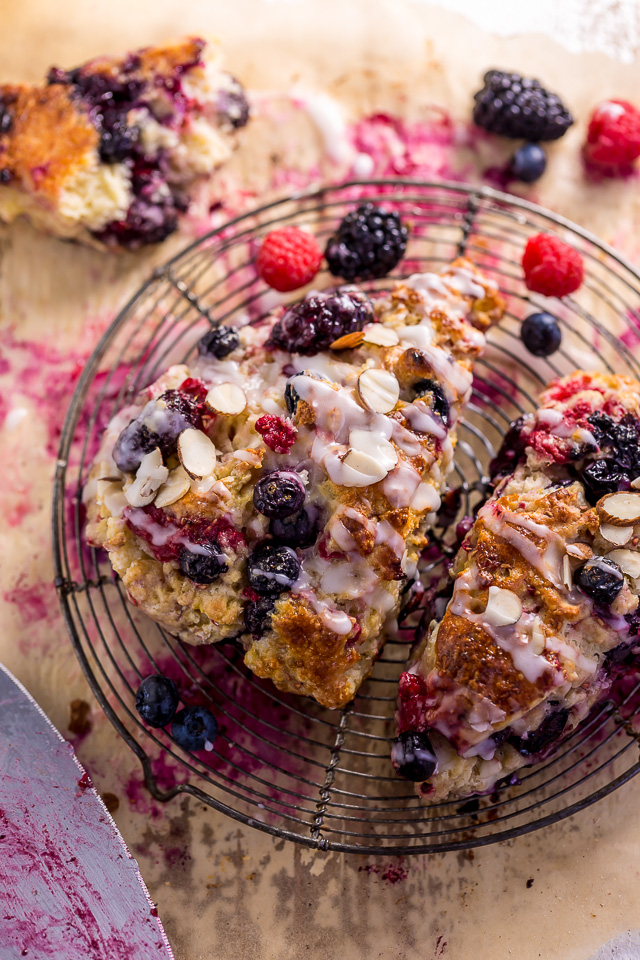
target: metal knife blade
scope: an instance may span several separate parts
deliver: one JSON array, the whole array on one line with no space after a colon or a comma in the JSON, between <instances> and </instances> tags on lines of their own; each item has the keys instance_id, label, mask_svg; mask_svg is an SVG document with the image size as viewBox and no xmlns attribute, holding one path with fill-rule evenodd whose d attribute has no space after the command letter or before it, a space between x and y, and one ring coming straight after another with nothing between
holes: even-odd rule
<instances>
[{"instance_id":1,"label":"metal knife blade","mask_svg":"<svg viewBox=\"0 0 640 960\"><path fill-rule=\"evenodd\" d=\"M111 817L72 750L22 685L0 664L0 957L4 960L152 960L173 960L171 949L137 865Z\"/></svg>"}]
</instances>

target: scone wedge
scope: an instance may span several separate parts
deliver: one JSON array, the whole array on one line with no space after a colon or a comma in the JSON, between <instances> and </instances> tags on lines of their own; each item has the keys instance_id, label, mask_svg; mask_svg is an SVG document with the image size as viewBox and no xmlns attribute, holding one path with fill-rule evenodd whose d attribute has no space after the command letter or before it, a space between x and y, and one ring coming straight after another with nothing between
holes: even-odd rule
<instances>
[{"instance_id":1,"label":"scone wedge","mask_svg":"<svg viewBox=\"0 0 640 960\"><path fill-rule=\"evenodd\" d=\"M391 752L396 771L417 782L419 794L434 802L488 792L517 769L550 755L607 692L622 664L640 652L638 604L640 585L640 383L625 377L577 372L552 384L541 396L538 412L514 423L493 466L497 482L494 494L482 507L452 566L452 596L441 619L434 622L411 668L401 676L397 712L398 735Z\"/></svg>"},{"instance_id":2,"label":"scone wedge","mask_svg":"<svg viewBox=\"0 0 640 960\"><path fill-rule=\"evenodd\" d=\"M428 524L433 520L453 455L458 417L471 392L473 361L484 348L483 329L500 318L505 307L495 285L467 261L457 260L440 274L420 274L395 284L389 293L371 298L354 286L313 295L256 327L216 328L199 343L198 356L188 366L173 367L110 424L86 488L89 542L107 549L113 566L135 603L164 627L189 643L209 643L239 637L248 667L283 690L310 696L327 707L340 707L350 701L369 672L384 641L384 624L397 610L403 582L414 574Z\"/></svg>"},{"instance_id":3,"label":"scone wedge","mask_svg":"<svg viewBox=\"0 0 640 960\"><path fill-rule=\"evenodd\" d=\"M25 214L36 226L55 235L103 247L133 249L163 240L177 228L179 218L188 208L194 187L230 157L238 128L245 125L250 113L241 84L224 69L219 49L194 37L171 44L145 48L120 57L99 57L73 70L51 69L46 83L39 86L0 84L0 219L8 223Z\"/></svg>"}]
</instances>

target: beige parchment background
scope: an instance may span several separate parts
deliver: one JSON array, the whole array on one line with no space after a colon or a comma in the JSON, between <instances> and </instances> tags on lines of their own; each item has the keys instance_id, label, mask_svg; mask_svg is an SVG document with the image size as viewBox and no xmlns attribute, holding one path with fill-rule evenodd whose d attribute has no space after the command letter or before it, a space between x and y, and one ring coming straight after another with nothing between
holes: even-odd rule
<instances>
[{"instance_id":1,"label":"beige parchment background","mask_svg":"<svg viewBox=\"0 0 640 960\"><path fill-rule=\"evenodd\" d=\"M640 783L632 783L590 810L548 831L470 854L417 857L406 861L407 879L391 884L375 859L315 853L244 828L189 800L176 801L156 820L142 803L131 807L122 796L115 818L141 868L179 960L267 960L405 958L460 960L586 960L605 941L624 930L640 926ZM640 253L637 182L586 185L577 155L588 107L605 96L638 97L640 73L637 63L622 65L600 54L572 55L544 36L493 38L457 16L408 0L334 0L270 3L259 0L55 0L1 0L0 65L5 79L38 79L52 62L69 66L95 55L160 41L182 33L215 34L223 39L233 71L254 91L288 91L293 84L333 93L349 119L382 109L416 117L427 102L441 103L464 118L479 77L489 66L500 65L539 75L570 102L581 121L551 153L550 171L536 194L543 203L577 220L633 256ZM0 232L0 328L13 326L15 337L53 342L57 351L88 349L107 320L152 268L185 241L176 238L156 253L117 258L60 244L20 224ZM92 704L51 596L40 617L28 618L14 602L0 606L0 658L27 686L64 734L70 700L78 696ZM0 531L0 589L15 590L16 569L25 573L27 585L51 581L48 529L51 462L42 452L46 432L34 414L16 431L2 433L3 465L33 506L20 524ZM259 115L232 166L232 175L259 192L270 180L274 154L290 166L324 163L325 146L312 120L297 113L282 125ZM136 764L93 704L91 735L79 751L100 791L115 793ZM169 862L165 854L168 846L180 853Z\"/></svg>"}]
</instances>

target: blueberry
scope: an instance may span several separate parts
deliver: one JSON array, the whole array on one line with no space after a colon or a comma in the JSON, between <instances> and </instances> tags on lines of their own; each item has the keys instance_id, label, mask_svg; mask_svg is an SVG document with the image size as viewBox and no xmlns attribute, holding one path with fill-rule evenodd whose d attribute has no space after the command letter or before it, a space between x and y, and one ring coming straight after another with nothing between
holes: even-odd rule
<instances>
[{"instance_id":1,"label":"blueberry","mask_svg":"<svg viewBox=\"0 0 640 960\"><path fill-rule=\"evenodd\" d=\"M101 134L99 151L102 160L106 163L121 162L131 157L136 151L139 138L139 130L137 126L128 124L126 111L112 109L103 111L100 127Z\"/></svg>"},{"instance_id":2,"label":"blueberry","mask_svg":"<svg viewBox=\"0 0 640 960\"><path fill-rule=\"evenodd\" d=\"M198 545L197 550L203 552L194 552L195 547L183 550L179 558L180 569L185 576L193 582L199 584L210 584L217 580L220 575L225 572L228 568L224 555L217 544L212 541Z\"/></svg>"},{"instance_id":3,"label":"blueberry","mask_svg":"<svg viewBox=\"0 0 640 960\"><path fill-rule=\"evenodd\" d=\"M606 459L590 460L579 476L585 488L585 495L589 503L593 505L604 495L629 487L629 478L627 474L613 459Z\"/></svg>"},{"instance_id":4,"label":"blueberry","mask_svg":"<svg viewBox=\"0 0 640 960\"><path fill-rule=\"evenodd\" d=\"M299 512L304 502L305 496L305 487L298 474L293 472L275 471L259 479L255 487L253 499L256 510L265 516L271 518L283 519Z\"/></svg>"},{"instance_id":5,"label":"blueberry","mask_svg":"<svg viewBox=\"0 0 640 960\"><path fill-rule=\"evenodd\" d=\"M428 736L424 733L413 731L405 731L393 741L391 752L391 759L397 774L411 781L418 782L428 780L437 768L437 760Z\"/></svg>"},{"instance_id":6,"label":"blueberry","mask_svg":"<svg viewBox=\"0 0 640 960\"><path fill-rule=\"evenodd\" d=\"M143 456L157 446L165 458L174 453L179 434L189 427L199 427L202 421L197 402L194 398L177 390L169 390L156 399L148 402L139 415L126 426L117 439L113 451L113 458L119 469L125 472L134 472L139 466Z\"/></svg>"},{"instance_id":7,"label":"blueberry","mask_svg":"<svg viewBox=\"0 0 640 960\"><path fill-rule=\"evenodd\" d=\"M566 708L554 709L544 717L540 725L534 730L529 732L523 737L510 735L507 742L517 750L524 757L534 756L553 745L561 736L565 728L569 713Z\"/></svg>"},{"instance_id":8,"label":"blueberry","mask_svg":"<svg viewBox=\"0 0 640 960\"><path fill-rule=\"evenodd\" d=\"M177 687L173 680L163 675L152 675L145 678L139 685L136 696L136 709L143 720L151 727L163 727L171 722L176 712L179 701L179 696Z\"/></svg>"},{"instance_id":9,"label":"blueberry","mask_svg":"<svg viewBox=\"0 0 640 960\"><path fill-rule=\"evenodd\" d=\"M228 75L227 87L219 92L217 103L217 110L219 117L235 129L241 128L247 124L250 114L249 105L243 87L236 78Z\"/></svg>"},{"instance_id":10,"label":"blueberry","mask_svg":"<svg viewBox=\"0 0 640 960\"><path fill-rule=\"evenodd\" d=\"M117 439L113 449L113 458L118 468L124 472L135 472L138 468L143 457L158 445L158 438L156 434L152 434L140 419L136 418L129 423L122 431Z\"/></svg>"},{"instance_id":11,"label":"blueberry","mask_svg":"<svg viewBox=\"0 0 640 960\"><path fill-rule=\"evenodd\" d=\"M544 357L551 355L559 348L562 338L561 330L555 317L547 312L540 312L529 315L523 322L521 328L521 338L528 351L535 356Z\"/></svg>"},{"instance_id":12,"label":"blueberry","mask_svg":"<svg viewBox=\"0 0 640 960\"><path fill-rule=\"evenodd\" d=\"M200 356L207 357L213 357L217 359L222 359L236 349L239 343L239 335L235 328L220 324L204 335L198 343L197 349Z\"/></svg>"},{"instance_id":13,"label":"blueberry","mask_svg":"<svg viewBox=\"0 0 640 960\"><path fill-rule=\"evenodd\" d=\"M573 577L575 585L598 605L603 607L608 606L613 602L622 588L624 579L621 569L617 564L606 557L596 556L586 562L576 570Z\"/></svg>"},{"instance_id":14,"label":"blueberry","mask_svg":"<svg viewBox=\"0 0 640 960\"><path fill-rule=\"evenodd\" d=\"M190 706L179 712L173 721L171 728L172 735L177 744L185 750L194 751L205 749L209 745L213 744L218 734L219 727L216 719L209 709L202 706Z\"/></svg>"},{"instance_id":15,"label":"blueberry","mask_svg":"<svg viewBox=\"0 0 640 960\"><path fill-rule=\"evenodd\" d=\"M250 557L247 564L247 572L250 585L256 592L262 595L276 595L290 588L297 579L300 571L300 563L294 551L288 547L267 544L258 548Z\"/></svg>"},{"instance_id":16,"label":"blueberry","mask_svg":"<svg viewBox=\"0 0 640 960\"><path fill-rule=\"evenodd\" d=\"M262 597L257 600L248 602L245 606L244 611L244 621L246 630L256 639L262 635L268 626L275 601L273 597Z\"/></svg>"},{"instance_id":17,"label":"blueberry","mask_svg":"<svg viewBox=\"0 0 640 960\"><path fill-rule=\"evenodd\" d=\"M440 385L435 380L427 378L419 380L413 384L412 391L415 397L426 398L434 413L440 417L444 426L448 427L450 410L449 404Z\"/></svg>"},{"instance_id":18,"label":"blueberry","mask_svg":"<svg viewBox=\"0 0 640 960\"><path fill-rule=\"evenodd\" d=\"M544 174L547 162L547 158L544 149L536 143L527 143L515 151L510 163L510 170L514 178L526 183L532 183L536 181Z\"/></svg>"},{"instance_id":19,"label":"blueberry","mask_svg":"<svg viewBox=\"0 0 640 960\"><path fill-rule=\"evenodd\" d=\"M12 116L3 104L0 101L0 135L8 133L12 126L13 120Z\"/></svg>"},{"instance_id":20,"label":"blueberry","mask_svg":"<svg viewBox=\"0 0 640 960\"><path fill-rule=\"evenodd\" d=\"M270 523L270 532L274 539L280 543L294 547L304 548L315 542L317 535L316 526L305 509L299 513L283 519L277 518L272 519Z\"/></svg>"}]
</instances>

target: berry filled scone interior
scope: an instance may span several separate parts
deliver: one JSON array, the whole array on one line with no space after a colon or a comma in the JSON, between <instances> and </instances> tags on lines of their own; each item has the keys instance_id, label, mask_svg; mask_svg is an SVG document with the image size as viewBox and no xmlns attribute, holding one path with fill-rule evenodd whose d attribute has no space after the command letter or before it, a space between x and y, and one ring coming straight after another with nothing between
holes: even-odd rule
<instances>
[{"instance_id":1,"label":"berry filled scone interior","mask_svg":"<svg viewBox=\"0 0 640 960\"><path fill-rule=\"evenodd\" d=\"M370 671L384 640L384 621L396 611L403 582L414 574L426 527L441 503L439 494L452 459L458 416L471 391L473 359L484 349L483 330L502 316L505 305L495 286L468 262L459 259L441 274L417 274L372 300L355 286L313 295L255 327L216 327L201 340L194 362L172 368L111 422L85 488L89 542L104 548L133 601L163 626L190 643L209 643L240 636L249 668L284 690L309 695L330 708L347 704Z\"/></svg>"},{"instance_id":2,"label":"berry filled scone interior","mask_svg":"<svg viewBox=\"0 0 640 960\"><path fill-rule=\"evenodd\" d=\"M391 750L397 772L418 783L418 793L433 801L490 791L502 778L552 752L609 689L616 672L640 650L638 606L640 574L640 383L624 377L578 372L551 385L542 395L539 411L514 423L492 468L498 486L480 511L454 562L445 614L434 621L412 667L400 677L397 715L398 736Z\"/></svg>"},{"instance_id":3,"label":"berry filled scone interior","mask_svg":"<svg viewBox=\"0 0 640 960\"><path fill-rule=\"evenodd\" d=\"M0 85L0 219L8 222L25 213L36 226L57 235L109 247L136 248L163 240L177 229L179 216L187 210L194 185L206 177L231 156L236 130L246 124L250 113L243 89L236 79L223 70L219 49L199 39L188 39L169 45L142 49L121 58L100 57L72 71L51 68L46 86Z\"/></svg>"}]
</instances>

